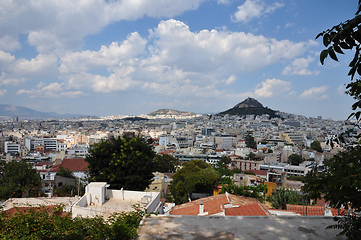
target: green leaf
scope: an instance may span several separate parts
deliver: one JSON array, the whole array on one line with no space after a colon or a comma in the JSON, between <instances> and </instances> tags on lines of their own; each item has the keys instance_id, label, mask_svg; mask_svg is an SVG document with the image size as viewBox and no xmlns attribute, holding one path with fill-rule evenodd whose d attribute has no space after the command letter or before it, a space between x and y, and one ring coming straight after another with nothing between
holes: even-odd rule
<instances>
[{"instance_id":1,"label":"green leaf","mask_svg":"<svg viewBox=\"0 0 361 240\"><path fill-rule=\"evenodd\" d=\"M344 53L340 47L339 45L335 44L334 43L333 47L336 52L341 54L345 54Z\"/></svg>"},{"instance_id":2,"label":"green leaf","mask_svg":"<svg viewBox=\"0 0 361 240\"><path fill-rule=\"evenodd\" d=\"M356 69L356 67L352 67L349 72L348 75L351 75L351 79L352 79L355 73Z\"/></svg>"},{"instance_id":3,"label":"green leaf","mask_svg":"<svg viewBox=\"0 0 361 240\"><path fill-rule=\"evenodd\" d=\"M333 49L330 47L328 50L329 55L333 60L338 61L338 59Z\"/></svg>"},{"instance_id":4,"label":"green leaf","mask_svg":"<svg viewBox=\"0 0 361 240\"><path fill-rule=\"evenodd\" d=\"M352 38L353 37L347 36L345 40L347 43L351 48L356 45L354 39Z\"/></svg>"},{"instance_id":5,"label":"green leaf","mask_svg":"<svg viewBox=\"0 0 361 240\"><path fill-rule=\"evenodd\" d=\"M328 55L328 49L326 49L322 51L320 55L320 61L322 65L324 64L324 60Z\"/></svg>"},{"instance_id":6,"label":"green leaf","mask_svg":"<svg viewBox=\"0 0 361 240\"><path fill-rule=\"evenodd\" d=\"M330 40L330 36L327 32L325 35L324 33L323 39L323 43L326 48L330 43L332 41Z\"/></svg>"},{"instance_id":7,"label":"green leaf","mask_svg":"<svg viewBox=\"0 0 361 240\"><path fill-rule=\"evenodd\" d=\"M339 42L341 43L339 44L341 48L346 49L350 49L353 47L350 47L347 43L343 42Z\"/></svg>"},{"instance_id":8,"label":"green leaf","mask_svg":"<svg viewBox=\"0 0 361 240\"><path fill-rule=\"evenodd\" d=\"M315 39L316 39L323 35L325 33L323 32L322 32L318 34Z\"/></svg>"}]
</instances>

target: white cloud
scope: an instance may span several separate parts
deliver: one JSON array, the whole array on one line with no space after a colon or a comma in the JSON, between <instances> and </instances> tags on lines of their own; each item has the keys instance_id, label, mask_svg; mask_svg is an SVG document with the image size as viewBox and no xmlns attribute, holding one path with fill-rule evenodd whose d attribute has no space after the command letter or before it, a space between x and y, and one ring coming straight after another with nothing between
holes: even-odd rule
<instances>
[{"instance_id":1,"label":"white cloud","mask_svg":"<svg viewBox=\"0 0 361 240\"><path fill-rule=\"evenodd\" d=\"M230 4L230 1L228 0L218 0L217 3L220 4Z\"/></svg>"},{"instance_id":2,"label":"white cloud","mask_svg":"<svg viewBox=\"0 0 361 240\"><path fill-rule=\"evenodd\" d=\"M14 56L7 52L0 50L0 65L3 67L9 64L15 60L15 56Z\"/></svg>"},{"instance_id":3,"label":"white cloud","mask_svg":"<svg viewBox=\"0 0 361 240\"><path fill-rule=\"evenodd\" d=\"M339 85L337 89L337 93L340 95L345 95L345 92L346 90L344 85Z\"/></svg>"},{"instance_id":4,"label":"white cloud","mask_svg":"<svg viewBox=\"0 0 361 240\"><path fill-rule=\"evenodd\" d=\"M21 47L20 43L18 41L18 37L15 35L6 35L0 38L0 49L7 51L12 51L18 49L22 48Z\"/></svg>"},{"instance_id":5,"label":"white cloud","mask_svg":"<svg viewBox=\"0 0 361 240\"><path fill-rule=\"evenodd\" d=\"M228 85L229 85L233 83L237 80L237 77L235 75L231 75L228 79L225 80L225 84Z\"/></svg>"},{"instance_id":6,"label":"white cloud","mask_svg":"<svg viewBox=\"0 0 361 240\"><path fill-rule=\"evenodd\" d=\"M74 52L66 54L62 59L62 63L58 70L62 73L77 72L85 72L92 69L96 69L108 67L115 67L121 65L123 61L128 61L140 54L145 52L145 48L147 41L141 37L136 31L128 36L126 40L119 44L115 42L111 43L108 47L104 46L103 45L99 51L90 51Z\"/></svg>"},{"instance_id":7,"label":"white cloud","mask_svg":"<svg viewBox=\"0 0 361 240\"><path fill-rule=\"evenodd\" d=\"M223 97L227 93L220 90L235 82L244 73L250 73L285 60L290 60L302 54L310 47L316 45L314 41L296 43L286 40L277 41L277 40L240 32L205 30L198 32L192 32L187 25L182 22L171 19L166 21L161 21L158 26L150 31L148 42L136 33L132 33L123 43L113 43L108 46L103 46L97 51L91 51L71 52L62 57L59 71L67 89L86 90L94 92L106 93L136 89L159 94L165 96L203 96L207 97L214 96ZM92 74L92 69L102 69L103 73L98 75ZM144 48L148 43L148 49Z\"/></svg>"},{"instance_id":8,"label":"white cloud","mask_svg":"<svg viewBox=\"0 0 361 240\"><path fill-rule=\"evenodd\" d=\"M267 80L257 85L255 90L254 93L255 97L261 97L266 98L275 96L281 94L290 90L291 88L291 82L284 81L279 79L267 79Z\"/></svg>"},{"instance_id":9,"label":"white cloud","mask_svg":"<svg viewBox=\"0 0 361 240\"><path fill-rule=\"evenodd\" d=\"M36 57L30 60L24 59L17 59L9 69L13 74L20 75L44 75L56 72L57 63L58 59L55 55L49 54L48 55L38 54Z\"/></svg>"},{"instance_id":10,"label":"white cloud","mask_svg":"<svg viewBox=\"0 0 361 240\"><path fill-rule=\"evenodd\" d=\"M26 94L24 95L29 95L29 97L33 98L37 97L38 98L51 98L64 96L69 97L77 97L85 94L80 91L64 91L63 84L62 84L55 82L45 86L42 83L37 86L41 88L29 90L23 89L18 90L17 95L21 95Z\"/></svg>"},{"instance_id":11,"label":"white cloud","mask_svg":"<svg viewBox=\"0 0 361 240\"><path fill-rule=\"evenodd\" d=\"M308 68L310 64L310 63L314 61L314 58L310 56L306 57L308 58L297 58L293 60L291 64L285 67L282 73L282 74L287 75L316 75L320 72L316 71L310 71Z\"/></svg>"},{"instance_id":12,"label":"white cloud","mask_svg":"<svg viewBox=\"0 0 361 240\"><path fill-rule=\"evenodd\" d=\"M290 27L294 25L294 23L286 23L285 28L286 28Z\"/></svg>"},{"instance_id":13,"label":"white cloud","mask_svg":"<svg viewBox=\"0 0 361 240\"><path fill-rule=\"evenodd\" d=\"M246 0L244 4L240 6L238 6L238 8L236 12L232 17L232 21L245 23L249 21L253 18L258 18L262 15L266 14L267 13L273 13L276 9L284 6L284 4L280 3L277 2L271 5L266 5L264 1L265 0Z\"/></svg>"},{"instance_id":14,"label":"white cloud","mask_svg":"<svg viewBox=\"0 0 361 240\"><path fill-rule=\"evenodd\" d=\"M160 17L171 17L176 16L188 10L196 10L204 0L141 0L137 1L131 0L91 0L87 1L79 0L66 0L62 1L54 0L39 0L35 1L0 1L1 14L0 29L0 39L9 36L17 36L18 32L28 34L28 41L31 45L36 46L38 52L45 53L52 51L58 52L65 50L73 50L79 48L83 43L83 38L88 35L98 33L107 25L120 20L135 20L146 16L159 18ZM14 39L2 49L13 49L18 48L17 40Z\"/></svg>"},{"instance_id":15,"label":"white cloud","mask_svg":"<svg viewBox=\"0 0 361 240\"><path fill-rule=\"evenodd\" d=\"M5 89L0 89L0 97L4 96L5 95L7 90Z\"/></svg>"},{"instance_id":16,"label":"white cloud","mask_svg":"<svg viewBox=\"0 0 361 240\"><path fill-rule=\"evenodd\" d=\"M322 99L325 99L329 97L323 93L331 86L323 85L325 86L317 87L313 87L309 89L304 91L299 97L302 98Z\"/></svg>"}]
</instances>

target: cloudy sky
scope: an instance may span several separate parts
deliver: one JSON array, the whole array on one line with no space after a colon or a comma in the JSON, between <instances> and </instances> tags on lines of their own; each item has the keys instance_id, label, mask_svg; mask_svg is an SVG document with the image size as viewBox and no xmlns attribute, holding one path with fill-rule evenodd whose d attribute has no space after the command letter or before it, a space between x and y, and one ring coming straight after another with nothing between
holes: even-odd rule
<instances>
[{"instance_id":1,"label":"cloudy sky","mask_svg":"<svg viewBox=\"0 0 361 240\"><path fill-rule=\"evenodd\" d=\"M350 81L347 65L353 55L350 51L337 62L327 59L323 67L319 62L319 53L323 48L321 39L315 39L316 34L354 16L358 0L343 1L338 0L147 0L1 0L0 5L0 103L28 107L36 110L104 116L111 115L139 115L163 108L202 113L215 113L226 110L249 97L255 98L265 106L281 111L313 117L320 116L344 121L351 112L352 98L344 94L346 83Z\"/></svg>"}]
</instances>

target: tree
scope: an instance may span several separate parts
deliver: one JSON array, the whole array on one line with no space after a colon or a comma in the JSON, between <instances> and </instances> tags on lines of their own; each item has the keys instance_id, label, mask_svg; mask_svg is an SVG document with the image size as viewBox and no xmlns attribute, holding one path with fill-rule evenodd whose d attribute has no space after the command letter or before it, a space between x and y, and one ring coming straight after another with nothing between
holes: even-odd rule
<instances>
[{"instance_id":1,"label":"tree","mask_svg":"<svg viewBox=\"0 0 361 240\"><path fill-rule=\"evenodd\" d=\"M153 160L155 156L152 145L148 144L144 139L139 137L131 138L125 135L124 136L101 141L90 148L89 154L86 158L85 161L89 163L89 175L93 181L101 181L109 183L112 189L120 189L122 188L132 190L142 191L148 187L153 177L154 164Z\"/></svg>"},{"instance_id":2,"label":"tree","mask_svg":"<svg viewBox=\"0 0 361 240\"><path fill-rule=\"evenodd\" d=\"M215 170L211 166L211 165L206 163L201 160L192 160L192 161L185 163L180 170L179 170L173 175L173 179L170 185L170 190L173 196L175 203L178 204L188 202L189 194L194 192L201 193L213 193L213 187L217 184L219 180L219 176Z\"/></svg>"},{"instance_id":3,"label":"tree","mask_svg":"<svg viewBox=\"0 0 361 240\"><path fill-rule=\"evenodd\" d=\"M346 152L341 152L326 164L328 168L325 173L320 174L315 170L308 174L304 188L304 191L308 191L314 197L323 196L326 200L330 200L333 207L338 207L342 204L352 207L356 211L360 212L360 207L355 197L359 199L360 195L361 170L360 165L360 147L359 145L354 148L350 149ZM320 54L321 65L329 55L333 60L338 61L337 54L343 54L343 50L352 49L355 55L349 65L350 69L348 74L351 78L351 82L346 87L346 93L357 101L351 106L353 111L348 118L355 117L359 122L361 115L361 111L358 110L361 108L361 79L354 79L356 72L360 77L361 73L361 12L361 0L359 0L357 10L353 18L337 25L317 35L316 38L323 37L323 43L326 48ZM350 239L360 239L361 231L361 218L359 212L357 216L350 214L345 218L335 218L337 224L330 227L343 230L339 233ZM336 138L336 142L344 140L344 135L348 135L347 131ZM330 140L331 148L334 141ZM335 184L333 187L331 183Z\"/></svg>"},{"instance_id":4,"label":"tree","mask_svg":"<svg viewBox=\"0 0 361 240\"><path fill-rule=\"evenodd\" d=\"M321 64L324 64L324 61L329 55L332 60L338 61L337 54L344 54L343 50L354 50L354 56L353 60L349 64L350 69L348 74L351 78L351 82L346 86L346 93L353 97L357 101L352 105L352 109L354 112L357 108L361 108L361 79L354 80L355 74L361 75L361 15L360 16L361 8L361 0L359 0L358 4L358 8L355 14L355 17L351 19L339 24L332 27L332 28L322 32L317 35L316 39L322 36L323 38L323 43L326 48L320 54L320 60ZM358 121L361 115L361 111L357 111L350 114L349 118L355 116Z\"/></svg>"},{"instance_id":5,"label":"tree","mask_svg":"<svg viewBox=\"0 0 361 240\"><path fill-rule=\"evenodd\" d=\"M74 180L75 176L72 171L68 168L65 168L61 166L60 165L59 170L57 174L59 176L69 178L73 178Z\"/></svg>"},{"instance_id":6,"label":"tree","mask_svg":"<svg viewBox=\"0 0 361 240\"><path fill-rule=\"evenodd\" d=\"M310 146L311 148L312 149L317 151L318 152L322 152L322 148L320 142L321 141L316 140L312 142Z\"/></svg>"},{"instance_id":7,"label":"tree","mask_svg":"<svg viewBox=\"0 0 361 240\"><path fill-rule=\"evenodd\" d=\"M299 192L294 190L286 189L284 187L276 189L272 196L270 195L267 200L271 202L272 203L272 207L278 209L285 209L287 208L287 204L293 204L298 205L302 204L302 196Z\"/></svg>"},{"instance_id":8,"label":"tree","mask_svg":"<svg viewBox=\"0 0 361 240\"><path fill-rule=\"evenodd\" d=\"M245 141L246 147L253 148L253 149L257 149L257 143L255 141L253 136L249 134L247 134L246 138L245 136Z\"/></svg>"},{"instance_id":9,"label":"tree","mask_svg":"<svg viewBox=\"0 0 361 240\"><path fill-rule=\"evenodd\" d=\"M294 153L292 154L288 157L288 163L290 163L292 165L298 165L303 162L303 158L299 155Z\"/></svg>"},{"instance_id":10,"label":"tree","mask_svg":"<svg viewBox=\"0 0 361 240\"><path fill-rule=\"evenodd\" d=\"M220 160L217 163L217 168L221 168L224 169L228 168L228 166L231 162L231 158L227 156L222 156Z\"/></svg>"},{"instance_id":11,"label":"tree","mask_svg":"<svg viewBox=\"0 0 361 240\"><path fill-rule=\"evenodd\" d=\"M32 165L23 160L21 161L12 161L7 163L4 161L0 161L0 200L9 198L18 197L22 197L24 194L28 196L36 196L40 193L41 187L41 179L39 175L36 171L32 166Z\"/></svg>"},{"instance_id":12,"label":"tree","mask_svg":"<svg viewBox=\"0 0 361 240\"><path fill-rule=\"evenodd\" d=\"M345 205L345 209L353 209L356 213L361 211L361 163L361 146L359 145L346 151L340 152L332 158L330 160L325 171L320 174L315 167L309 174L307 174L304 180L305 184L302 188L302 191L308 193L311 199L317 199L323 197L326 201L330 201L331 207L336 208L340 208ZM341 233L346 235L350 239L356 239L351 236L360 236L360 228L356 228L355 226L360 226L361 222L361 217L355 218L351 215L345 219L335 218L338 222L337 228L344 229ZM345 220L350 220L349 224L354 225L354 228L350 228L349 230L343 228L342 225Z\"/></svg>"},{"instance_id":13,"label":"tree","mask_svg":"<svg viewBox=\"0 0 361 240\"><path fill-rule=\"evenodd\" d=\"M179 164L179 159L172 156L168 154L156 154L154 159L155 171L161 172L163 173L168 172L172 173L176 171L176 169L180 163Z\"/></svg>"}]
</instances>

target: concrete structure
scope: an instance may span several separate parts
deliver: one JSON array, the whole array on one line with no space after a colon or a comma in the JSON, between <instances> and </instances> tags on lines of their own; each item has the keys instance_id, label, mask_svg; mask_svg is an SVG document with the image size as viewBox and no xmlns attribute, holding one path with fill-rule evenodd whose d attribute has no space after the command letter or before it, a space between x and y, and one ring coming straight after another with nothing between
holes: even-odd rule
<instances>
[{"instance_id":1,"label":"concrete structure","mask_svg":"<svg viewBox=\"0 0 361 240\"><path fill-rule=\"evenodd\" d=\"M334 224L333 217L314 217L292 216L283 216L279 217L273 216L220 216L156 216L150 216L145 219L139 231L139 240L156 239L216 239L239 240L263 240L278 239L287 240L292 239L296 240L309 239L325 239L329 240L334 239L347 239L344 237L336 237L336 233L340 232L336 229L324 229L329 225Z\"/></svg>"},{"instance_id":2,"label":"concrete structure","mask_svg":"<svg viewBox=\"0 0 361 240\"><path fill-rule=\"evenodd\" d=\"M105 182L93 182L88 184L86 188L86 192L82 198L73 206L72 211L73 217L80 216L86 217L90 217L98 215L101 215L106 218L112 214L116 212L133 211L136 204L138 204L145 209L148 213L153 212L162 213L162 208L160 200L160 193L156 192L147 192L123 190L116 190L108 189L109 185Z\"/></svg>"}]
</instances>

